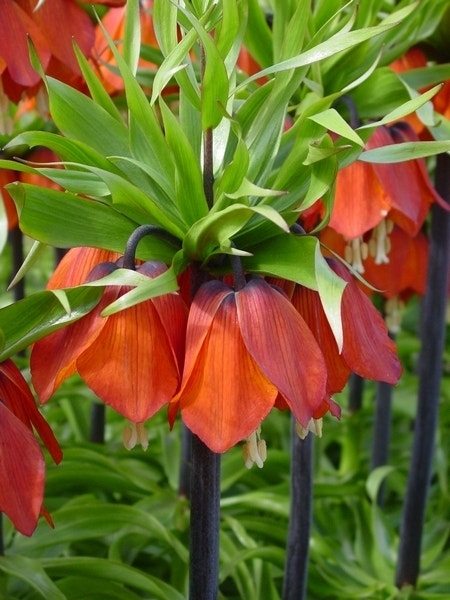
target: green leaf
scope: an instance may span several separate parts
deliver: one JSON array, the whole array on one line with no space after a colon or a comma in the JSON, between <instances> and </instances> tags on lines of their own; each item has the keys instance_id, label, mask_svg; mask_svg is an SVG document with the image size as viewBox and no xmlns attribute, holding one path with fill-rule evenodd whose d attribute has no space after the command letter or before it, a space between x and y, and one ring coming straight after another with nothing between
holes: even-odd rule
<instances>
[{"instance_id":1,"label":"green leaf","mask_svg":"<svg viewBox=\"0 0 450 600\"><path fill-rule=\"evenodd\" d=\"M58 329L76 321L94 308L100 300L103 289L84 287L74 288L64 290L71 309L69 314L56 295L51 291L45 291L39 292L19 301L0 309L0 327L3 337L3 346L0 353L0 362L22 350L39 339Z\"/></svg>"},{"instance_id":2,"label":"green leaf","mask_svg":"<svg viewBox=\"0 0 450 600\"><path fill-rule=\"evenodd\" d=\"M42 567L53 577L57 578L71 575L92 577L100 580L117 582L130 588L140 590L150 597L159 600L183 600L184 596L164 581L154 576L146 574L140 570L115 560L95 557L80 557L45 558L41 560ZM114 523L114 514L109 516ZM47 599L52 598L54 596L47 596ZM60 598L55 596L55 600Z\"/></svg>"},{"instance_id":3,"label":"green leaf","mask_svg":"<svg viewBox=\"0 0 450 600\"><path fill-rule=\"evenodd\" d=\"M79 140L90 146L104 157L112 155L130 155L130 148L128 138L128 131L125 125L117 121L110 113L84 94L65 84L49 76L47 80L50 104L50 112L55 123L62 133L67 137Z\"/></svg>"},{"instance_id":4,"label":"green leaf","mask_svg":"<svg viewBox=\"0 0 450 600\"><path fill-rule=\"evenodd\" d=\"M336 34L329 39L306 51L295 57L282 61L263 70L250 77L243 83L236 88L236 92L245 87L249 82L271 74L277 73L306 66L330 57L338 53L351 48L359 44L368 39L385 32L392 28L397 23L389 23L348 32L340 32Z\"/></svg>"},{"instance_id":5,"label":"green leaf","mask_svg":"<svg viewBox=\"0 0 450 600\"><path fill-rule=\"evenodd\" d=\"M360 137L347 123L335 109L331 108L322 112L309 117L310 119L342 137L350 140L362 147L364 146L364 142Z\"/></svg>"},{"instance_id":6,"label":"green leaf","mask_svg":"<svg viewBox=\"0 0 450 600\"><path fill-rule=\"evenodd\" d=\"M56 247L67 248L79 246L88 246L108 249L123 253L128 238L140 223L134 222L106 204L81 198L68 192L62 192L28 184L12 184L8 188L18 208L22 231L34 239ZM148 236L139 244L138 257L145 259L150 258L168 263L172 260L174 249L162 240Z\"/></svg>"},{"instance_id":7,"label":"green leaf","mask_svg":"<svg viewBox=\"0 0 450 600\"><path fill-rule=\"evenodd\" d=\"M376 163L396 163L414 159L427 157L450 151L450 141L446 141L410 142L398 143L365 151L357 159L365 162Z\"/></svg>"},{"instance_id":8,"label":"green leaf","mask_svg":"<svg viewBox=\"0 0 450 600\"><path fill-rule=\"evenodd\" d=\"M315 276L317 284L317 288L323 308L337 344L339 352L342 352L343 342L343 333L341 313L341 302L344 289L347 283L337 275L328 265L320 250L320 244L317 244L315 251Z\"/></svg>"},{"instance_id":9,"label":"green leaf","mask_svg":"<svg viewBox=\"0 0 450 600\"><path fill-rule=\"evenodd\" d=\"M177 291L179 287L175 271L172 267L152 279L148 277L141 275L142 281L136 281L136 287L123 295L114 302L107 306L102 312L102 316L108 316L140 303L154 297ZM107 278L98 281L97 285L103 283ZM121 274L118 274L119 279Z\"/></svg>"},{"instance_id":10,"label":"green leaf","mask_svg":"<svg viewBox=\"0 0 450 600\"><path fill-rule=\"evenodd\" d=\"M396 467L389 465L385 465L376 468L372 471L367 479L366 484L366 491L370 499L373 503L377 502L378 493L380 488L387 476L397 469Z\"/></svg>"},{"instance_id":11,"label":"green leaf","mask_svg":"<svg viewBox=\"0 0 450 600\"><path fill-rule=\"evenodd\" d=\"M0 568L3 572L22 580L37 592L39 596L47 600L51 598L55 600L67 600L65 596L52 581L43 568L39 560L15 555L17 556L0 556Z\"/></svg>"},{"instance_id":12,"label":"green leaf","mask_svg":"<svg viewBox=\"0 0 450 600\"><path fill-rule=\"evenodd\" d=\"M208 208L203 187L203 179L198 158L194 152L193 148L176 118L166 105L160 98L160 106L163 119L167 142L173 154L176 169L175 174L175 199L178 209L184 220L189 226L206 215Z\"/></svg>"},{"instance_id":13,"label":"green leaf","mask_svg":"<svg viewBox=\"0 0 450 600\"><path fill-rule=\"evenodd\" d=\"M244 267L248 272L277 277L292 281L314 290L318 290L317 280L315 275L316 265L316 252L318 245L317 238L305 235L300 236L289 234L276 236L260 244L245 249L253 254L243 259Z\"/></svg>"},{"instance_id":14,"label":"green leaf","mask_svg":"<svg viewBox=\"0 0 450 600\"><path fill-rule=\"evenodd\" d=\"M102 107L106 111L116 120L123 125L123 120L120 112L108 93L102 83L96 75L91 66L76 42L73 42L74 51L79 65L87 85L92 98L98 106Z\"/></svg>"},{"instance_id":15,"label":"green leaf","mask_svg":"<svg viewBox=\"0 0 450 600\"><path fill-rule=\"evenodd\" d=\"M140 12L139 0L128 0L126 4L125 23L125 27L123 45L123 54L125 62L129 67L132 74L136 75L140 55L141 37Z\"/></svg>"},{"instance_id":16,"label":"green leaf","mask_svg":"<svg viewBox=\"0 0 450 600\"><path fill-rule=\"evenodd\" d=\"M205 65L202 77L201 94L201 104L202 126L203 130L215 128L220 122L223 116L222 107L226 106L228 95L228 75L221 55L213 40L200 23L189 11L185 10L180 6L179 10L183 12L195 30L203 46L205 54Z\"/></svg>"},{"instance_id":17,"label":"green leaf","mask_svg":"<svg viewBox=\"0 0 450 600\"><path fill-rule=\"evenodd\" d=\"M283 218L273 209L269 206L259 206L251 207L241 204L235 204L223 210L211 213L193 225L184 238L183 249L186 256L191 260L204 261L212 254L229 250L231 246L231 238L243 228L253 215L257 214L274 223L283 230L288 231L288 227Z\"/></svg>"}]
</instances>

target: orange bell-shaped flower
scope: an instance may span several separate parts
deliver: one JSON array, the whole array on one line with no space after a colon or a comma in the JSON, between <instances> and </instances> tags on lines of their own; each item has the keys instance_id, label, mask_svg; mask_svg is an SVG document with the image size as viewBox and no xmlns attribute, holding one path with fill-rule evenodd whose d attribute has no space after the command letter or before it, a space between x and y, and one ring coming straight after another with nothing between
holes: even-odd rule
<instances>
[{"instance_id":1,"label":"orange bell-shaped flower","mask_svg":"<svg viewBox=\"0 0 450 600\"><path fill-rule=\"evenodd\" d=\"M325 393L326 369L322 354L310 330L284 294L261 279L253 279L237 292L220 281L212 281L202 285L193 300L190 310L186 338L186 358L181 389L172 402L171 417L180 408L184 423L214 452L223 452L253 433L274 406L279 393L299 422L306 428L312 416L321 405Z\"/></svg>"}]
</instances>

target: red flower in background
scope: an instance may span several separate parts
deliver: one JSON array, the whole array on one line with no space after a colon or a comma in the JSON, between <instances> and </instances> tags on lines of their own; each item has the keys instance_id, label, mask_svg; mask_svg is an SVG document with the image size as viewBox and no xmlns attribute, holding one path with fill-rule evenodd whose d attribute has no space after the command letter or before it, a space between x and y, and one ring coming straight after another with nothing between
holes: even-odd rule
<instances>
[{"instance_id":1,"label":"red flower in background","mask_svg":"<svg viewBox=\"0 0 450 600\"><path fill-rule=\"evenodd\" d=\"M49 426L37 408L34 399L26 382L18 369L11 360L7 360L0 364L0 473L2 483L0 490L0 510L8 516L18 530L25 535L31 535L36 527L39 515L43 514L51 522L49 515L43 507L43 502L45 475L45 461L40 447L33 433L34 427L56 463L62 460L62 452Z\"/></svg>"},{"instance_id":2,"label":"red flower in background","mask_svg":"<svg viewBox=\"0 0 450 600\"><path fill-rule=\"evenodd\" d=\"M75 87L82 84L81 73L73 49L73 40L75 40L83 53L88 56L94 43L94 25L89 16L75 0L47 0L35 10L38 0L2 0L2 9L0 25L0 72L4 91L11 100L18 103L23 92L33 96L42 83L40 75L31 67L27 39L31 39L35 47L41 63L46 73Z\"/></svg>"}]
</instances>

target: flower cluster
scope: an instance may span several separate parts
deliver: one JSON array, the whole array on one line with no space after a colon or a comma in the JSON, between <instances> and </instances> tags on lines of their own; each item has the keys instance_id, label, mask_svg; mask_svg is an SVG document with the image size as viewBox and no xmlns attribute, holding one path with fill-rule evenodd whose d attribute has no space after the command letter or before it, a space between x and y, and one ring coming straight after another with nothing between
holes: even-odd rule
<instances>
[{"instance_id":1,"label":"flower cluster","mask_svg":"<svg viewBox=\"0 0 450 600\"><path fill-rule=\"evenodd\" d=\"M140 425L163 406L168 406L171 425L179 411L185 424L214 452L224 452L240 441L251 437L274 407L291 411L300 427L306 430L327 412L339 417L340 410L330 396L343 388L351 371L373 379L396 383L401 373L401 367L383 321L375 309L344 268L336 263L332 268L347 281L342 300L342 315L344 330L343 348L339 349L324 312L318 292L286 282L286 290L260 277L250 276L241 287L234 288L220 280L205 281L196 292L188 309L180 293L165 294L103 318L102 310L127 290L118 286L107 286L101 302L92 312L78 321L38 341L33 348L31 358L32 381L41 402L47 401L64 379L76 371L99 397L133 423ZM69 250L50 280L49 288L65 287L103 276L117 268L116 257L96 249L81 248ZM159 263L147 262L137 268L139 272L153 278L166 268Z\"/></svg>"}]
</instances>

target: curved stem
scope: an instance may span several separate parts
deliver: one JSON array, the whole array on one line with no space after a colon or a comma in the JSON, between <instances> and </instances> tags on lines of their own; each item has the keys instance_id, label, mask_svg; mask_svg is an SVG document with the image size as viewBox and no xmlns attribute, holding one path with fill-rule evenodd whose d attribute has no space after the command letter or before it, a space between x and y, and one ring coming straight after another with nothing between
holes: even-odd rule
<instances>
[{"instance_id":1,"label":"curved stem","mask_svg":"<svg viewBox=\"0 0 450 600\"><path fill-rule=\"evenodd\" d=\"M174 236L160 227L152 225L141 225L135 229L128 239L126 245L123 262L123 267L131 270L135 270L135 257L137 246L144 237L150 235L154 235L169 242L170 244L179 246L179 240Z\"/></svg>"},{"instance_id":2,"label":"curved stem","mask_svg":"<svg viewBox=\"0 0 450 600\"><path fill-rule=\"evenodd\" d=\"M431 211L430 248L426 291L422 305L421 352L419 364L419 380L418 401L413 448L402 523L396 578L397 586L415 585L419 574L422 536L427 498L431 477L435 435L437 426L440 386L442 375L442 359L445 337L445 317L447 297L447 281L450 264L449 242L450 238L450 213L442 209L438 204L434 204ZM438 156L436 174L436 190L450 203L450 158L446 153Z\"/></svg>"},{"instance_id":3,"label":"curved stem","mask_svg":"<svg viewBox=\"0 0 450 600\"><path fill-rule=\"evenodd\" d=\"M283 587L283 600L306 600L308 564L309 560L309 546L312 516L313 488L313 434L308 434L304 440L300 439L295 428L295 420L292 418L291 435L291 501L285 567L285 573Z\"/></svg>"}]
</instances>

